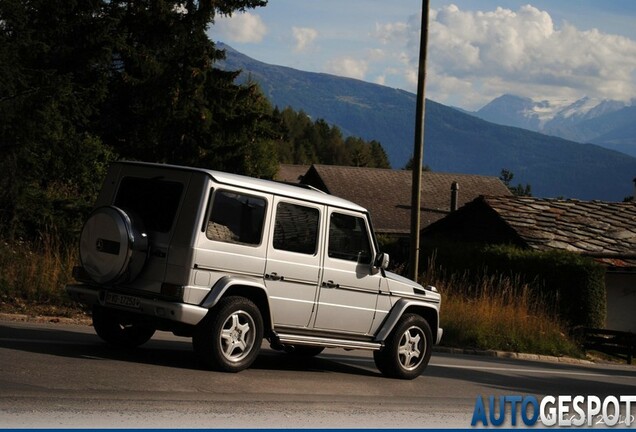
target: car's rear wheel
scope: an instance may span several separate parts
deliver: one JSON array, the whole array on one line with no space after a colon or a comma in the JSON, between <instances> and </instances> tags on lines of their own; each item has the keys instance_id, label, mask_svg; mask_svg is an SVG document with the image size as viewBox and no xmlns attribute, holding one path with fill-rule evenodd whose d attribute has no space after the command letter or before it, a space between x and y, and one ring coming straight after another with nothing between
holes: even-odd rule
<instances>
[{"instance_id":1,"label":"car's rear wheel","mask_svg":"<svg viewBox=\"0 0 636 432\"><path fill-rule=\"evenodd\" d=\"M400 320L393 331L385 342L385 346L380 350L374 352L374 359L377 367L385 376L404 379L413 379L419 376L426 367L430 359L432 346L432 333L428 322L420 316L415 314L405 314Z\"/></svg>"},{"instance_id":2,"label":"car's rear wheel","mask_svg":"<svg viewBox=\"0 0 636 432\"><path fill-rule=\"evenodd\" d=\"M155 332L155 328L138 323L126 318L124 314L119 313L114 310L105 308L99 305L94 305L92 313L93 326L96 332L99 337L110 344L132 348L142 345L151 339Z\"/></svg>"},{"instance_id":3,"label":"car's rear wheel","mask_svg":"<svg viewBox=\"0 0 636 432\"><path fill-rule=\"evenodd\" d=\"M193 346L196 354L206 367L216 370L228 372L238 372L247 368L252 364L258 355L263 338L264 329L262 316L257 306L249 299L242 297L227 297L221 301L206 317L198 326L193 337Z\"/></svg>"}]
</instances>

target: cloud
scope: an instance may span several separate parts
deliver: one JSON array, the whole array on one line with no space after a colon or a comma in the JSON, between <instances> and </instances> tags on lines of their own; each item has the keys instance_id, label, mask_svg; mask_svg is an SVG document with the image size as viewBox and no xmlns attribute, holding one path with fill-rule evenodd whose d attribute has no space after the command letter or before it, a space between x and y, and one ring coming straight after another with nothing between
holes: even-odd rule
<instances>
[{"instance_id":1,"label":"cloud","mask_svg":"<svg viewBox=\"0 0 636 432\"><path fill-rule=\"evenodd\" d=\"M218 39L222 39L226 42L249 43L257 43L262 41L267 32L267 28L260 16L247 12L243 13L238 13L231 16L217 16L210 32Z\"/></svg>"},{"instance_id":2,"label":"cloud","mask_svg":"<svg viewBox=\"0 0 636 432\"><path fill-rule=\"evenodd\" d=\"M312 28L302 27L292 27L293 39L294 37L295 43L294 52L301 52L308 48L318 35L318 31Z\"/></svg>"},{"instance_id":3,"label":"cloud","mask_svg":"<svg viewBox=\"0 0 636 432\"><path fill-rule=\"evenodd\" d=\"M348 77L363 80L365 77L368 69L368 65L367 61L353 58L348 56L339 57L328 62L326 68L328 72L336 75Z\"/></svg>"},{"instance_id":4,"label":"cloud","mask_svg":"<svg viewBox=\"0 0 636 432\"><path fill-rule=\"evenodd\" d=\"M500 7L491 11L462 11L455 4L431 11L429 20L428 79L427 88L431 97L440 101L458 94L462 100L453 102L462 106L478 107L503 93L513 93L540 99L577 98L586 95L594 97L617 99L631 99L636 92L636 42L625 37L603 33L595 29L582 31L566 22L557 27L548 12L526 4L515 11ZM374 35L381 45L391 45L395 63L401 63L403 76L412 76L417 69L419 42L419 16L412 16L405 22L377 24Z\"/></svg>"}]
</instances>

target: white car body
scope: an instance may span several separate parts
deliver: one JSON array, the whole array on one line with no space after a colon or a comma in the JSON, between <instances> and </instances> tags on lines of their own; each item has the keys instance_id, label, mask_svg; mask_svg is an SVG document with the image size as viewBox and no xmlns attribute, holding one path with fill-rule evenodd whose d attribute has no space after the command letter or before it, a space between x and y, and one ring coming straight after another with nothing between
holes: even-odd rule
<instances>
[{"instance_id":1,"label":"white car body","mask_svg":"<svg viewBox=\"0 0 636 432\"><path fill-rule=\"evenodd\" d=\"M358 205L313 189L203 169L136 162L118 162L111 166L91 216L85 225L80 242L82 265L75 273L80 283L69 285L66 289L75 300L98 308L99 323L106 319L107 333L96 325L99 335L110 342L121 342L109 322L118 319L121 328L140 325L150 332L158 329L195 337L195 348L206 345L203 326L214 326L212 316L227 297L246 298L259 312L234 315L223 323L224 333L215 336L227 354L225 370L242 370L252 362L234 354L226 343L239 343L236 354L240 354L245 341L239 329L257 326L262 317L262 334L275 347L290 350L300 347L334 347L387 351L387 341L406 314L427 322L432 338L421 345L430 357L430 344L439 343L442 333L439 323L440 296L435 289L385 271L389 257L379 251L368 212ZM413 378L407 363L404 374L386 373L403 378ZM426 335L415 330L413 338L419 342ZM212 360L211 366L219 369L218 360ZM129 345L144 343L141 337ZM403 349L410 336L400 342ZM249 320L256 314L261 315L253 322Z\"/></svg>"}]
</instances>

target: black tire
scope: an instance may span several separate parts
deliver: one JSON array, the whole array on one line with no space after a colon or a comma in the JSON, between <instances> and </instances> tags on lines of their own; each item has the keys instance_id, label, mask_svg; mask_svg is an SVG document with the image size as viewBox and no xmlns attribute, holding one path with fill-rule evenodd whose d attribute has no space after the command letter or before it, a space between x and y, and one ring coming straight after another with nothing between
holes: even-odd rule
<instances>
[{"instance_id":1,"label":"black tire","mask_svg":"<svg viewBox=\"0 0 636 432\"><path fill-rule=\"evenodd\" d=\"M421 375L430 360L433 341L431 329L427 321L419 315L413 314L405 314L400 320L385 342L385 346L381 350L373 352L376 365L381 372L388 377L404 379L413 379Z\"/></svg>"},{"instance_id":2,"label":"black tire","mask_svg":"<svg viewBox=\"0 0 636 432\"><path fill-rule=\"evenodd\" d=\"M248 368L258 356L264 333L263 319L259 309L251 300L243 297L226 297L216 306L197 327L193 336L193 346L195 353L201 362L210 369L228 372L238 372Z\"/></svg>"},{"instance_id":3,"label":"black tire","mask_svg":"<svg viewBox=\"0 0 636 432\"><path fill-rule=\"evenodd\" d=\"M123 347L132 348L140 346L150 340L156 331L154 328L127 320L124 316L116 311L97 305L93 307L92 315L93 325L98 336L103 340L111 344Z\"/></svg>"},{"instance_id":4,"label":"black tire","mask_svg":"<svg viewBox=\"0 0 636 432\"><path fill-rule=\"evenodd\" d=\"M325 347L318 346L298 345L294 345L292 350L287 352L291 355L301 357L314 357L318 355L324 351Z\"/></svg>"}]
</instances>

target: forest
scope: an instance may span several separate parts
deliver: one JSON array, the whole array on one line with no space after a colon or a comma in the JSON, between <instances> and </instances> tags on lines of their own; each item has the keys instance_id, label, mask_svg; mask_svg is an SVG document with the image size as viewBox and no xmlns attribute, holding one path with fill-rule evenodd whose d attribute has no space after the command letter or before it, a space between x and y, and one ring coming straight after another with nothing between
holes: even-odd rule
<instances>
[{"instance_id":1,"label":"forest","mask_svg":"<svg viewBox=\"0 0 636 432\"><path fill-rule=\"evenodd\" d=\"M266 6L266 0L218 0L205 2L192 0L3 0L0 4L0 238L10 242L21 241L34 242L53 237L63 245L73 244L111 162L121 159L194 166L272 179L280 163L318 163L389 168L387 155L379 142L344 136L337 127L286 107L273 107L256 83L237 84L238 71L223 71L214 66L225 55L205 34L218 16Z\"/></svg>"}]
</instances>

